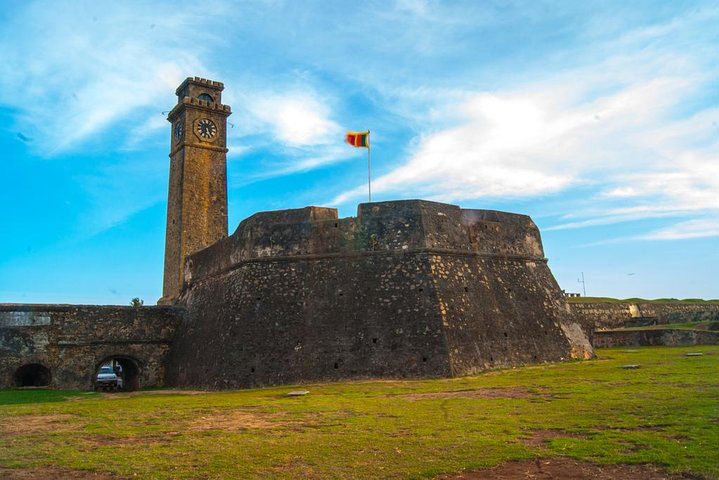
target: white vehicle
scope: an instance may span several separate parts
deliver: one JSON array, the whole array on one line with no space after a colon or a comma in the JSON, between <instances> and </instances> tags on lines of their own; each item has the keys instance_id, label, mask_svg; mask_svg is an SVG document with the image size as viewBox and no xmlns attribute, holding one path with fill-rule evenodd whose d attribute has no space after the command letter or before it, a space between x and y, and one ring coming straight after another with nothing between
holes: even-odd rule
<instances>
[{"instance_id":1,"label":"white vehicle","mask_svg":"<svg viewBox=\"0 0 719 480\"><path fill-rule=\"evenodd\" d=\"M118 376L111 366L102 366L96 378L96 389L102 388L104 390L114 390L123 388L123 380L121 376Z\"/></svg>"}]
</instances>

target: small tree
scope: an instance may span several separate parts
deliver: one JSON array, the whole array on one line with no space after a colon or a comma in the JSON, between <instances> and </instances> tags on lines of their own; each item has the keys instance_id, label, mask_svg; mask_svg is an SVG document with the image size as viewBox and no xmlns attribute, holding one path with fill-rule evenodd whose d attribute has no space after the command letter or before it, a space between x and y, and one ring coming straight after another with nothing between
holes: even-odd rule
<instances>
[{"instance_id":1,"label":"small tree","mask_svg":"<svg viewBox=\"0 0 719 480\"><path fill-rule=\"evenodd\" d=\"M136 308L138 308L144 305L144 301L138 297L136 297L131 300L130 305Z\"/></svg>"}]
</instances>

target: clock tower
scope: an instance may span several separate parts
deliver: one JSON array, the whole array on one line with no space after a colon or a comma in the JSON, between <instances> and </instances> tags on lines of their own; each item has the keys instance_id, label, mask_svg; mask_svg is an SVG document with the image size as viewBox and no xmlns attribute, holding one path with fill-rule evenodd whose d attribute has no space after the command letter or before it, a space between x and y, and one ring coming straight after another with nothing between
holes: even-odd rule
<instances>
[{"instance_id":1,"label":"clock tower","mask_svg":"<svg viewBox=\"0 0 719 480\"><path fill-rule=\"evenodd\" d=\"M158 304L170 304L179 295L182 287L185 257L227 236L228 232L227 204L226 143L226 130L227 118L231 113L230 107L221 103L221 93L224 88L222 83L196 77L188 77L176 90L178 102L168 115L168 120L171 124L170 168L166 236L163 295Z\"/></svg>"}]
</instances>

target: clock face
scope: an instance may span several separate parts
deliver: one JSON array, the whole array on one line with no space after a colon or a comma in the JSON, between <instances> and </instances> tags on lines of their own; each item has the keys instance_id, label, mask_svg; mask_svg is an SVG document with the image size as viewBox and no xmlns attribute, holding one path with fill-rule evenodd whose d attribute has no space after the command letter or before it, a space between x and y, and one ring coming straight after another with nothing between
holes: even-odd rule
<instances>
[{"instance_id":1,"label":"clock face","mask_svg":"<svg viewBox=\"0 0 719 480\"><path fill-rule=\"evenodd\" d=\"M182 137L183 131L183 125L181 121L179 121L175 124L174 129L174 135L176 139L180 139Z\"/></svg>"},{"instance_id":2,"label":"clock face","mask_svg":"<svg viewBox=\"0 0 719 480\"><path fill-rule=\"evenodd\" d=\"M215 124L211 120L207 119L202 119L197 122L196 127L196 131L199 136L203 139L207 139L208 140L214 138L217 134L217 128Z\"/></svg>"}]
</instances>

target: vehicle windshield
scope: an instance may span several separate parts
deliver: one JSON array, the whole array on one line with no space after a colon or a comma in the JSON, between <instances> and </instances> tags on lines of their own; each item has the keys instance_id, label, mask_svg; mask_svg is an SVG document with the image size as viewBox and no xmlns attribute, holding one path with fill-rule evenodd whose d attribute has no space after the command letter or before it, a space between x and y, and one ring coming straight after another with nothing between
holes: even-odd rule
<instances>
[{"instance_id":1,"label":"vehicle windshield","mask_svg":"<svg viewBox=\"0 0 719 480\"><path fill-rule=\"evenodd\" d=\"M102 367L99 372L101 374L113 374L114 372L112 368L110 367Z\"/></svg>"}]
</instances>

